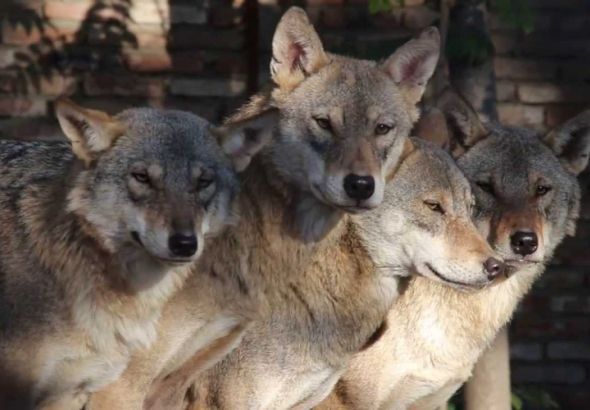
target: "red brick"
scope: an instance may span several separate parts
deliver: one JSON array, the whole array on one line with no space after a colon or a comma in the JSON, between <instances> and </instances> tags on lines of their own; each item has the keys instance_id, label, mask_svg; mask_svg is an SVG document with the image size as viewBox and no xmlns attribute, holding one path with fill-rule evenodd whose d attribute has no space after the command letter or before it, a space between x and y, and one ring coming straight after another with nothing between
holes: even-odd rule
<instances>
[{"instance_id":1,"label":"red brick","mask_svg":"<svg viewBox=\"0 0 590 410\"><path fill-rule=\"evenodd\" d=\"M557 77L557 66L554 62L545 60L528 60L509 58L495 57L494 64L495 72L497 77L503 79L543 80L552 79Z\"/></svg>"},{"instance_id":2,"label":"red brick","mask_svg":"<svg viewBox=\"0 0 590 410\"><path fill-rule=\"evenodd\" d=\"M584 109L584 105L577 106L565 105L567 106L560 105L558 106L548 106L546 109L546 123L548 127L552 128L558 125L563 123L578 114Z\"/></svg>"},{"instance_id":3,"label":"red brick","mask_svg":"<svg viewBox=\"0 0 590 410\"><path fill-rule=\"evenodd\" d=\"M392 12L388 11L386 12L382 12L376 13L372 15L370 21L372 25L378 28L402 28L402 13L398 12Z\"/></svg>"},{"instance_id":4,"label":"red brick","mask_svg":"<svg viewBox=\"0 0 590 410\"><path fill-rule=\"evenodd\" d=\"M328 28L343 28L347 26L348 22L348 19L345 8L327 8L321 11L322 20L321 21L324 26Z\"/></svg>"},{"instance_id":5,"label":"red brick","mask_svg":"<svg viewBox=\"0 0 590 410\"><path fill-rule=\"evenodd\" d=\"M520 49L521 45L519 41L513 36L505 35L492 35L492 41L497 54L502 55L511 54L516 52Z\"/></svg>"},{"instance_id":6,"label":"red brick","mask_svg":"<svg viewBox=\"0 0 590 410\"><path fill-rule=\"evenodd\" d=\"M166 83L165 79L161 78L134 76L123 74L98 74L96 75L86 75L84 82L84 88L86 93L92 96L112 95L125 96L164 97L166 89Z\"/></svg>"},{"instance_id":7,"label":"red brick","mask_svg":"<svg viewBox=\"0 0 590 410\"><path fill-rule=\"evenodd\" d=\"M590 86L567 84L543 83L527 83L525 84L520 84L517 89L518 97L521 102L538 104L543 103L565 102L570 104L579 102L581 103L590 101Z\"/></svg>"},{"instance_id":8,"label":"red brick","mask_svg":"<svg viewBox=\"0 0 590 410\"><path fill-rule=\"evenodd\" d=\"M501 103L496 105L500 122L507 125L527 126L542 125L544 124L544 109L540 107L509 103Z\"/></svg>"},{"instance_id":9,"label":"red brick","mask_svg":"<svg viewBox=\"0 0 590 410\"><path fill-rule=\"evenodd\" d=\"M128 8L129 17L126 16L115 7L109 6L99 10L91 10L94 6L96 2L87 0L65 1L57 1L55 0L46 2L45 9L46 16L50 19L83 21L89 17L89 10L94 18L109 19L130 20L142 24L155 24L168 23L170 16L168 3L163 0L158 0L147 2L134 2L132 7ZM125 2L114 2L113 5L125 7Z\"/></svg>"},{"instance_id":10,"label":"red brick","mask_svg":"<svg viewBox=\"0 0 590 410\"><path fill-rule=\"evenodd\" d=\"M563 76L564 79L568 81L578 80L585 81L590 81L590 61L584 61L578 60L571 62L564 62L560 64Z\"/></svg>"},{"instance_id":11,"label":"red brick","mask_svg":"<svg viewBox=\"0 0 590 410\"><path fill-rule=\"evenodd\" d=\"M440 15L427 6L417 6L415 7L408 7L404 9L403 20L403 25L407 28L413 30L420 30L429 27Z\"/></svg>"},{"instance_id":12,"label":"red brick","mask_svg":"<svg viewBox=\"0 0 590 410\"><path fill-rule=\"evenodd\" d=\"M172 59L165 49L160 52L151 53L145 52L146 53L137 52L127 53L125 56L125 60L128 67L131 71L140 72L160 72L169 71L172 66Z\"/></svg>"},{"instance_id":13,"label":"red brick","mask_svg":"<svg viewBox=\"0 0 590 410\"><path fill-rule=\"evenodd\" d=\"M537 317L516 317L512 326L515 335L522 337L528 337L533 338L550 336L556 334L558 329L554 319Z\"/></svg>"},{"instance_id":14,"label":"red brick","mask_svg":"<svg viewBox=\"0 0 590 410\"><path fill-rule=\"evenodd\" d=\"M246 81L240 78L230 79L200 79L179 78L172 80L171 89L171 93L178 96L201 97L234 97L244 93L246 90Z\"/></svg>"},{"instance_id":15,"label":"red brick","mask_svg":"<svg viewBox=\"0 0 590 410\"><path fill-rule=\"evenodd\" d=\"M580 410L585 410L590 409L590 382L587 382L584 386L580 386L574 391L569 391L559 394L558 392L554 395L557 400L561 406L562 409L573 410L579 409Z\"/></svg>"},{"instance_id":16,"label":"red brick","mask_svg":"<svg viewBox=\"0 0 590 410\"><path fill-rule=\"evenodd\" d=\"M235 54L225 54L217 56L214 63L214 68L215 72L223 75L234 74L247 74L247 56L244 54L233 53Z\"/></svg>"},{"instance_id":17,"label":"red brick","mask_svg":"<svg viewBox=\"0 0 590 410\"><path fill-rule=\"evenodd\" d=\"M531 294L526 296L523 300L519 309L523 312L533 312L548 311L550 306L550 299L548 296L544 296L533 294Z\"/></svg>"},{"instance_id":18,"label":"red brick","mask_svg":"<svg viewBox=\"0 0 590 410\"><path fill-rule=\"evenodd\" d=\"M245 43L245 38L243 30L234 29L232 30L204 30L196 26L180 25L182 26L173 26L170 32L168 47L171 49L189 49L193 50L197 49L233 50L238 50L243 48Z\"/></svg>"},{"instance_id":19,"label":"red brick","mask_svg":"<svg viewBox=\"0 0 590 410\"><path fill-rule=\"evenodd\" d=\"M238 26L242 23L242 10L238 9L229 8L217 8L210 10L209 17L209 25L213 27L226 28Z\"/></svg>"},{"instance_id":20,"label":"red brick","mask_svg":"<svg viewBox=\"0 0 590 410\"><path fill-rule=\"evenodd\" d=\"M79 27L78 25L64 24L56 25L57 29L58 30L48 27L43 32L36 28L32 28L30 31L21 25L13 26L6 24L1 24L2 37L4 44L11 45L31 45L39 42L42 38L60 45L63 41L68 42L73 41Z\"/></svg>"},{"instance_id":21,"label":"red brick","mask_svg":"<svg viewBox=\"0 0 590 410\"><path fill-rule=\"evenodd\" d=\"M551 298L551 310L555 312L565 312L586 313L590 313L590 296L584 296L567 295L563 296L555 296Z\"/></svg>"},{"instance_id":22,"label":"red brick","mask_svg":"<svg viewBox=\"0 0 590 410\"><path fill-rule=\"evenodd\" d=\"M343 4L343 0L308 0L306 5L313 6L340 6Z\"/></svg>"},{"instance_id":23,"label":"red brick","mask_svg":"<svg viewBox=\"0 0 590 410\"><path fill-rule=\"evenodd\" d=\"M498 81L496 85L497 95L497 101L501 102L512 101L516 98L516 88L514 83L505 81Z\"/></svg>"},{"instance_id":24,"label":"red brick","mask_svg":"<svg viewBox=\"0 0 590 410\"><path fill-rule=\"evenodd\" d=\"M37 99L24 98L16 97L0 96L0 116L44 116L47 112L47 102L43 100Z\"/></svg>"}]
</instances>

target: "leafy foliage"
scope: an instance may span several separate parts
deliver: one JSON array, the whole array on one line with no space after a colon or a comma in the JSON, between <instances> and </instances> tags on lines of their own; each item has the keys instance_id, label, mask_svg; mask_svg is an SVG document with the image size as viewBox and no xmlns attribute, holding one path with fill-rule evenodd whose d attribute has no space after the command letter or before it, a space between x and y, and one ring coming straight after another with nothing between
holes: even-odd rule
<instances>
[{"instance_id":1,"label":"leafy foliage","mask_svg":"<svg viewBox=\"0 0 590 410\"><path fill-rule=\"evenodd\" d=\"M560 409L559 404L553 399L549 393L537 387L531 386L522 386L513 388L513 408L516 410L523 410L523 402L529 407L541 410ZM516 398L520 400L520 407L514 406L514 399Z\"/></svg>"},{"instance_id":2,"label":"leafy foliage","mask_svg":"<svg viewBox=\"0 0 590 410\"><path fill-rule=\"evenodd\" d=\"M370 13L374 13L386 11L392 10L393 6L392 2L396 2L402 7L406 6L405 5L405 0L370 0L369 5L369 9Z\"/></svg>"},{"instance_id":3,"label":"leafy foliage","mask_svg":"<svg viewBox=\"0 0 590 410\"><path fill-rule=\"evenodd\" d=\"M531 8L528 0L495 0L494 4L497 10L499 18L507 24L511 28L521 30L526 34L532 33L534 29L535 21L533 10Z\"/></svg>"}]
</instances>

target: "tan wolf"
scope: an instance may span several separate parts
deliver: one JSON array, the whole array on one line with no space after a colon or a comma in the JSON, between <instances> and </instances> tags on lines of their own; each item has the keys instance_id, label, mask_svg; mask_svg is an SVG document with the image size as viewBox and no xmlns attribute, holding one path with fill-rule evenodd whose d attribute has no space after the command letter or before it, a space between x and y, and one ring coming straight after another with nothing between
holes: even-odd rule
<instances>
[{"instance_id":1,"label":"tan wolf","mask_svg":"<svg viewBox=\"0 0 590 410\"><path fill-rule=\"evenodd\" d=\"M56 112L63 131L72 143L0 141L0 407L4 409L39 409L80 410L88 394L103 387L121 374L134 349L147 346L156 338L156 324L163 305L182 284L192 264L203 252L205 237L213 235L234 218L233 202L240 188L234 167L242 168L260 145L256 140L241 138L241 131L219 134L208 122L189 113L148 109L129 109L111 118L103 112L81 108L66 99L56 103Z\"/></svg>"},{"instance_id":2,"label":"tan wolf","mask_svg":"<svg viewBox=\"0 0 590 410\"><path fill-rule=\"evenodd\" d=\"M275 300L275 308L263 322L256 323L245 335L239 347L218 365L198 380L192 393L196 401L193 410L216 409L304 410L318 404L328 395L354 355L376 341L382 333L387 331L386 314L398 292L398 278L409 274L414 269L428 280L461 289L481 289L502 273L503 266L471 220L471 212L474 202L468 182L448 154L429 142L408 139L403 162L389 178L384 196L384 203L376 210L360 215L346 217L328 236L325 250L316 255L308 271L289 285L293 293L286 293Z\"/></svg>"},{"instance_id":3,"label":"tan wolf","mask_svg":"<svg viewBox=\"0 0 590 410\"><path fill-rule=\"evenodd\" d=\"M445 403L469 377L478 358L493 340L496 334L510 319L518 303L542 272L566 234L573 235L580 204L580 191L576 177L587 165L590 152L590 110L545 135L527 129L507 127L496 124L482 124L473 109L460 97L447 89L417 128L425 138L445 141L458 158L458 164L471 182L477 202L474 218L481 232L485 234L493 248L507 263L507 275L496 284L474 293L465 293L419 277L410 280L405 292L394 304L388 315L388 328L380 340L356 357L328 400L315 409L401 410L405 409L432 410Z\"/></svg>"},{"instance_id":4,"label":"tan wolf","mask_svg":"<svg viewBox=\"0 0 590 410\"><path fill-rule=\"evenodd\" d=\"M166 308L160 329L161 337L153 348L136 358L119 381L92 398L90 410L112 408L137 410L143 407L171 409L181 407L191 381L203 370L221 358L238 343L249 321L260 318L269 306L267 296L283 295L298 304L298 290L287 283L302 276L315 256L328 246L323 240L349 213L359 213L379 206L383 200L385 179L398 164L406 138L418 117L417 104L436 65L439 51L439 37L436 28L426 31L400 48L383 63L352 59L327 53L304 11L294 6L282 17L273 39L271 69L273 84L269 90L254 97L229 123L256 115L271 107L280 109L280 119L271 142L245 173L239 199L242 216L239 223L214 242L197 266L199 281L191 281ZM204 288L202 275L214 284L224 280L235 285L236 292L218 295L214 285Z\"/></svg>"}]
</instances>

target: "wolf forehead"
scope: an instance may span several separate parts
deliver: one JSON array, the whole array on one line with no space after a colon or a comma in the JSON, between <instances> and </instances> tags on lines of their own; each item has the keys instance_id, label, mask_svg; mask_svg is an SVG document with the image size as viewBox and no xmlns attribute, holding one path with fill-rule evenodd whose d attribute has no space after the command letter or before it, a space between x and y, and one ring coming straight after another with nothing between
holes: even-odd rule
<instances>
[{"instance_id":1,"label":"wolf forehead","mask_svg":"<svg viewBox=\"0 0 590 410\"><path fill-rule=\"evenodd\" d=\"M223 153L216 139L210 132L211 124L206 120L188 112L173 110L162 110L150 108L134 108L123 111L113 118L122 125L121 133L128 138L128 142L139 156L148 156L153 159L168 162L173 165L175 160L182 162L200 162L206 166L214 166L219 163L229 166L229 161Z\"/></svg>"},{"instance_id":2,"label":"wolf forehead","mask_svg":"<svg viewBox=\"0 0 590 410\"><path fill-rule=\"evenodd\" d=\"M496 174L508 174L512 177L510 181L499 180L495 183L510 182L509 186L515 186L517 181L532 183L543 178L549 178L559 182L564 179L574 180L574 176L569 176L560 162L548 146L542 142L543 134L533 130L515 127L509 127L490 122L486 127L491 134L472 148L471 153L459 158L459 162L466 173L483 172L491 175L480 175L492 177ZM493 155L482 155L484 151L497 153ZM518 192L527 193L521 191L522 187L517 187ZM473 161L468 160L473 157Z\"/></svg>"}]
</instances>

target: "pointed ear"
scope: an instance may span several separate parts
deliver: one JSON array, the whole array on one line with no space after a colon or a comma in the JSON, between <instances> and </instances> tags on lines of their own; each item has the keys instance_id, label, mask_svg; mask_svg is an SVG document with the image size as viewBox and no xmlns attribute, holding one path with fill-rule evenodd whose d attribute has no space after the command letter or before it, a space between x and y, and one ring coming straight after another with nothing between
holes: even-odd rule
<instances>
[{"instance_id":1,"label":"pointed ear","mask_svg":"<svg viewBox=\"0 0 590 410\"><path fill-rule=\"evenodd\" d=\"M459 157L468 149L487 136L489 132L479 118L476 112L466 100L450 88L446 88L441 94L437 100L436 106L444 115L448 132L451 152L454 157Z\"/></svg>"},{"instance_id":2,"label":"pointed ear","mask_svg":"<svg viewBox=\"0 0 590 410\"><path fill-rule=\"evenodd\" d=\"M412 130L411 135L429 141L450 152L451 137L449 132L444 114L441 110L435 107L428 107L422 114Z\"/></svg>"},{"instance_id":3,"label":"pointed ear","mask_svg":"<svg viewBox=\"0 0 590 410\"><path fill-rule=\"evenodd\" d=\"M279 120L279 109L272 108L256 116L240 121L218 127L211 127L210 131L217 139L223 151L231 160L236 171L240 172L246 169L250 163L253 156L259 152L271 139L272 133Z\"/></svg>"},{"instance_id":4,"label":"pointed ear","mask_svg":"<svg viewBox=\"0 0 590 410\"><path fill-rule=\"evenodd\" d=\"M330 61L324 51L323 46L305 11L298 7L291 7L282 17L275 32L272 45L273 56L271 61L270 70L273 80L280 88L289 91L296 87L308 76L318 71Z\"/></svg>"},{"instance_id":5,"label":"pointed ear","mask_svg":"<svg viewBox=\"0 0 590 410\"><path fill-rule=\"evenodd\" d=\"M551 131L543 138L543 142L550 147L568 170L575 175L579 174L585 169L588 164L590 155L590 108L560 126L557 127Z\"/></svg>"},{"instance_id":6,"label":"pointed ear","mask_svg":"<svg viewBox=\"0 0 590 410\"><path fill-rule=\"evenodd\" d=\"M426 84L434 72L439 58L440 48L440 36L438 30L434 27L430 27L422 32L419 37L413 39L408 42L395 51L385 62L381 68L399 85L407 100L412 104L417 104L420 100L425 90Z\"/></svg>"},{"instance_id":7,"label":"pointed ear","mask_svg":"<svg viewBox=\"0 0 590 410\"><path fill-rule=\"evenodd\" d=\"M85 109L79 106L67 99L61 99L56 102L55 108L57 117L61 127L66 136L71 142L74 153L80 160L84 161L87 166L97 159L100 154L110 148L114 142L123 132L123 126L107 114L101 111L89 109Z\"/></svg>"}]
</instances>

